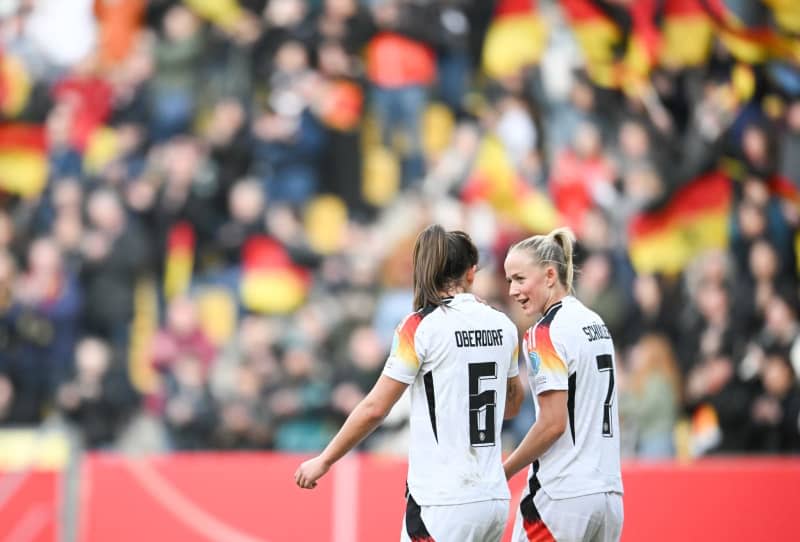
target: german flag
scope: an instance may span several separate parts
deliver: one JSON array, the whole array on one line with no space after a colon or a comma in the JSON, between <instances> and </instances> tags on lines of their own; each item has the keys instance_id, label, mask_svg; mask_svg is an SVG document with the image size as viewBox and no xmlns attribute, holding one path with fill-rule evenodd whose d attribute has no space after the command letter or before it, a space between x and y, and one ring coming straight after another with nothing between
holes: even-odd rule
<instances>
[{"instance_id":1,"label":"german flag","mask_svg":"<svg viewBox=\"0 0 800 542\"><path fill-rule=\"evenodd\" d=\"M489 77L500 79L518 74L525 67L538 64L544 51L547 35L547 28L539 13L537 0L499 0L485 38L482 56L483 69Z\"/></svg>"},{"instance_id":2,"label":"german flag","mask_svg":"<svg viewBox=\"0 0 800 542\"><path fill-rule=\"evenodd\" d=\"M305 300L311 281L310 272L293 263L285 248L274 239L263 235L256 235L247 240L242 250L242 275L240 293L243 304L249 310L270 314L287 314L299 308Z\"/></svg>"},{"instance_id":3,"label":"german flag","mask_svg":"<svg viewBox=\"0 0 800 542\"><path fill-rule=\"evenodd\" d=\"M662 40L659 55L659 64L673 68L696 67L703 65L710 54L713 37L713 22L703 7L701 0L666 0L664 7L664 19L662 25Z\"/></svg>"},{"instance_id":4,"label":"german flag","mask_svg":"<svg viewBox=\"0 0 800 542\"><path fill-rule=\"evenodd\" d=\"M622 39L622 34L615 23L588 0L561 0L560 4L584 56L587 73L594 83L605 88L616 88L617 79L614 68L615 58L615 51Z\"/></svg>"},{"instance_id":5,"label":"german flag","mask_svg":"<svg viewBox=\"0 0 800 542\"><path fill-rule=\"evenodd\" d=\"M546 194L536 190L522 179L514 168L502 143L494 136L486 136L480 145L473 169L461 193L461 199L467 203L482 201L487 202L498 214L528 231L536 233L548 231L557 226L560 221L557 211Z\"/></svg>"},{"instance_id":6,"label":"german flag","mask_svg":"<svg viewBox=\"0 0 800 542\"><path fill-rule=\"evenodd\" d=\"M183 221L175 224L170 230L167 241L167 252L164 279L164 293L167 299L171 299L186 292L190 286L194 264L195 246L195 232L193 227L190 223Z\"/></svg>"},{"instance_id":7,"label":"german flag","mask_svg":"<svg viewBox=\"0 0 800 542\"><path fill-rule=\"evenodd\" d=\"M697 457L703 455L718 445L722 438L722 434L720 428L718 415L714 407L709 403L702 403L693 414L691 418L690 439L690 453L692 457Z\"/></svg>"},{"instance_id":8,"label":"german flag","mask_svg":"<svg viewBox=\"0 0 800 542\"><path fill-rule=\"evenodd\" d=\"M622 89L630 93L636 92L644 86L650 70L657 60L661 37L657 23L657 3L653 0L639 0L628 7L597 3L590 0L561 0L560 4L583 52L588 75L598 87Z\"/></svg>"},{"instance_id":9,"label":"german flag","mask_svg":"<svg viewBox=\"0 0 800 542\"><path fill-rule=\"evenodd\" d=\"M42 125L17 123L0 124L0 190L26 198L32 198L38 196L46 185L49 170L45 130Z\"/></svg>"},{"instance_id":10,"label":"german flag","mask_svg":"<svg viewBox=\"0 0 800 542\"><path fill-rule=\"evenodd\" d=\"M797 28L800 24L800 8L796 2L788 2L784 0L772 0L764 2L771 12L771 16L764 11L752 10L737 12L735 6L724 0L700 0L704 9L713 21L719 35L719 39L736 59L749 64L758 64L774 58L793 61L800 61L800 40L797 36ZM773 25L771 18L777 22L777 27Z\"/></svg>"},{"instance_id":11,"label":"german flag","mask_svg":"<svg viewBox=\"0 0 800 542\"><path fill-rule=\"evenodd\" d=\"M622 81L621 85L624 90L637 91L643 87L648 80L650 71L657 63L663 40L661 29L659 25L660 11L658 0L641 0L631 3L630 13L631 21L631 32L623 61Z\"/></svg>"},{"instance_id":12,"label":"german flag","mask_svg":"<svg viewBox=\"0 0 800 542\"><path fill-rule=\"evenodd\" d=\"M642 213L633 219L629 226L629 256L637 273L648 273L659 272L667 274L678 274L694 256L703 250L728 246L728 224L732 199L732 183L723 173L716 171L699 177L677 190L666 205L659 210Z\"/></svg>"},{"instance_id":13,"label":"german flag","mask_svg":"<svg viewBox=\"0 0 800 542\"><path fill-rule=\"evenodd\" d=\"M487 135L480 144L474 166L470 176L462 191L462 199L469 203L479 200L488 201L497 210L507 210L511 208L519 195L524 189L509 159L501 141L495 136Z\"/></svg>"},{"instance_id":14,"label":"german flag","mask_svg":"<svg viewBox=\"0 0 800 542\"><path fill-rule=\"evenodd\" d=\"M22 61L15 56L9 55L0 51L0 116L11 118L18 116L25 108L28 102L33 84L30 77Z\"/></svg>"}]
</instances>

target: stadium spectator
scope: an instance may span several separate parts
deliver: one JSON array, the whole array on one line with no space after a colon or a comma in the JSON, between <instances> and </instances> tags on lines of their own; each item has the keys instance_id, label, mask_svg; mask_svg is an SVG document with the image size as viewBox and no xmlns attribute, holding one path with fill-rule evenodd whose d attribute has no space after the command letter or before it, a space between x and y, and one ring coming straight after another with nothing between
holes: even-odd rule
<instances>
[{"instance_id":1,"label":"stadium spectator","mask_svg":"<svg viewBox=\"0 0 800 542\"><path fill-rule=\"evenodd\" d=\"M115 349L126 350L129 339L129 325L134 309L133 292L140 273L148 267L149 249L147 239L136 223L129 220L117 193L110 189L98 189L87 197L87 211L90 227L85 233L81 247L84 260L80 277L85 296L83 319L85 330L110 341Z\"/></svg>"},{"instance_id":2,"label":"stadium spectator","mask_svg":"<svg viewBox=\"0 0 800 542\"><path fill-rule=\"evenodd\" d=\"M408 0L382 0L373 4L373 17L378 30L367 46L366 67L367 76L373 87L372 101L381 130L381 142L387 148L399 148L394 139L396 129L402 137L402 180L404 186L408 187L420 182L425 172L425 164L421 142L421 131L422 117L428 98L428 92L436 77L436 60L434 48L443 34L441 28L436 6L431 2L415 2Z\"/></svg>"},{"instance_id":3,"label":"stadium spectator","mask_svg":"<svg viewBox=\"0 0 800 542\"><path fill-rule=\"evenodd\" d=\"M136 404L136 396L125 376L124 369L119 362L113 359L113 351L110 345L101 339L86 337L79 342L75 350L74 374L59 387L56 395L58 407L70 421L76 424L81 436L83 445L89 448L107 447L112 446L126 424L132 411Z\"/></svg>"},{"instance_id":4,"label":"stadium spectator","mask_svg":"<svg viewBox=\"0 0 800 542\"><path fill-rule=\"evenodd\" d=\"M570 226L582 235L585 229L584 223L586 212L595 205L596 199L600 192L610 185L614 178L613 164L603 153L602 140L597 127L592 124L584 123L577 128L570 147L564 150L556 157L548 184L556 207Z\"/></svg>"},{"instance_id":5,"label":"stadium spectator","mask_svg":"<svg viewBox=\"0 0 800 542\"><path fill-rule=\"evenodd\" d=\"M750 415L753 401L753 391L736 373L734 362L731 358L729 351L711 351L689 371L685 378L686 386L685 392L686 406L695 417L704 409L708 412L712 412L710 423L713 429L707 438L698 438L693 451L698 454L711 453L733 453L748 449L751 441L753 428Z\"/></svg>"},{"instance_id":6,"label":"stadium spectator","mask_svg":"<svg viewBox=\"0 0 800 542\"><path fill-rule=\"evenodd\" d=\"M188 356L200 363L204 376L210 371L216 352L213 344L201 327L198 319L197 308L194 300L188 297L177 297L168 303L167 312L167 325L155 336L152 348L152 364L157 370L166 373L174 370L174 366L184 356Z\"/></svg>"},{"instance_id":7,"label":"stadium spectator","mask_svg":"<svg viewBox=\"0 0 800 542\"><path fill-rule=\"evenodd\" d=\"M82 306L83 294L76 277L66 272L61 251L52 238L39 238L30 245L26 270L18 279L14 293L19 303L20 312L17 316L18 324L30 329L29 340L20 343L14 355L32 373L31 378L43 382L45 393L52 392L71 370L71 358L79 333L79 316Z\"/></svg>"},{"instance_id":8,"label":"stadium spectator","mask_svg":"<svg viewBox=\"0 0 800 542\"><path fill-rule=\"evenodd\" d=\"M680 412L681 388L677 364L669 342L664 336L652 334L643 336L633 347L628 358L629 366L625 373L625 378L620 383L620 412L621 422L625 428L624 439L632 444L632 448L627 455L651 459L663 459L675 456L674 431L676 421Z\"/></svg>"},{"instance_id":9,"label":"stadium spectator","mask_svg":"<svg viewBox=\"0 0 800 542\"><path fill-rule=\"evenodd\" d=\"M286 203L301 209L316 193L320 183L318 170L325 135L321 125L311 109L310 94L317 81L317 76L309 68L308 52L302 42L292 39L283 42L275 52L274 66L270 80L269 109L259 114L254 124L255 140L254 149L255 167L262 181L268 199L276 203Z\"/></svg>"},{"instance_id":10,"label":"stadium spectator","mask_svg":"<svg viewBox=\"0 0 800 542\"><path fill-rule=\"evenodd\" d=\"M784 351L774 350L767 354L762 371L761 381L764 391L752 403L752 417L755 428L754 441L756 451L779 453L790 453L800 451L800 429L797 422L800 417L800 390L791 365Z\"/></svg>"},{"instance_id":11,"label":"stadium spectator","mask_svg":"<svg viewBox=\"0 0 800 542\"><path fill-rule=\"evenodd\" d=\"M166 393L164 412L164 417L173 449L186 450L206 449L213 444L212 434L216 425L216 408L209 389L207 371L201 360L188 353L182 353L172 362L170 370L164 374Z\"/></svg>"},{"instance_id":12,"label":"stadium spectator","mask_svg":"<svg viewBox=\"0 0 800 542\"><path fill-rule=\"evenodd\" d=\"M272 389L267 399L269 410L275 416L275 449L290 451L309 451L321 449L333 434L334 428L330 422L331 411L330 400L331 387L324 368L319 362L314 351L308 346L300 344L287 345L282 357L282 368L286 377L281 386Z\"/></svg>"},{"instance_id":13,"label":"stadium spectator","mask_svg":"<svg viewBox=\"0 0 800 542\"><path fill-rule=\"evenodd\" d=\"M155 69L151 87L150 120L149 130L152 138L157 142L166 140L175 135L187 132L195 113L197 97L195 90L199 81L199 71L203 49L202 27L197 17L185 6L177 4L169 8L163 19L163 37L157 41L154 49Z\"/></svg>"}]
</instances>

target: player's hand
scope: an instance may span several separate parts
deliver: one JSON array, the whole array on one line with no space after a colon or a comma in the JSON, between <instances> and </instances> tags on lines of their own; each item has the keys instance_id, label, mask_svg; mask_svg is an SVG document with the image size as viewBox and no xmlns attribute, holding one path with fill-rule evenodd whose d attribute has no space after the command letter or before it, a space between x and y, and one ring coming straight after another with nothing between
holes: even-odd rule
<instances>
[{"instance_id":1,"label":"player's hand","mask_svg":"<svg viewBox=\"0 0 800 542\"><path fill-rule=\"evenodd\" d=\"M315 488L317 484L317 480L323 476L328 471L330 467L320 456L318 456L301 464L295 473L295 481L300 488L309 489Z\"/></svg>"}]
</instances>

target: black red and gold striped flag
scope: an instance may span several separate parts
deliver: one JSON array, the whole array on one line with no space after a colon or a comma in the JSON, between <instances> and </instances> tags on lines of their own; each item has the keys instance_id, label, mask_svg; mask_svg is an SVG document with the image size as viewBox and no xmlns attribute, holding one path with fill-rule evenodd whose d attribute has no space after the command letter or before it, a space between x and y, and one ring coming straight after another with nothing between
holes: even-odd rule
<instances>
[{"instance_id":1,"label":"black red and gold striped flag","mask_svg":"<svg viewBox=\"0 0 800 542\"><path fill-rule=\"evenodd\" d=\"M183 221L175 224L170 230L167 241L167 251L164 278L164 293L167 299L186 293L190 287L193 271L195 251L195 232L193 227L190 223Z\"/></svg>"},{"instance_id":2,"label":"black red and gold striped flag","mask_svg":"<svg viewBox=\"0 0 800 542\"><path fill-rule=\"evenodd\" d=\"M49 169L45 129L42 125L21 123L0 123L0 190L26 198L36 197L42 192L47 181Z\"/></svg>"},{"instance_id":3,"label":"black red and gold striped flag","mask_svg":"<svg viewBox=\"0 0 800 542\"><path fill-rule=\"evenodd\" d=\"M525 67L538 64L544 51L547 35L547 27L539 12L537 0L499 0L484 41L482 64L485 73L492 78L501 79L505 77L517 75Z\"/></svg>"},{"instance_id":4,"label":"black red and gold striped flag","mask_svg":"<svg viewBox=\"0 0 800 542\"><path fill-rule=\"evenodd\" d=\"M307 270L295 264L284 247L276 240L264 235L256 235L247 240L242 250L242 276L240 286L240 294L243 305L249 310L270 314L283 314L292 312L301 306L305 299L311 283L311 275Z\"/></svg>"},{"instance_id":5,"label":"black red and gold striped flag","mask_svg":"<svg viewBox=\"0 0 800 542\"><path fill-rule=\"evenodd\" d=\"M732 187L730 179L721 172L716 171L698 177L677 190L664 207L657 210L642 213L634 218L629 225L629 255L636 272L675 274L681 271L693 257L703 250L726 247L728 242L728 228L732 199Z\"/></svg>"}]
</instances>

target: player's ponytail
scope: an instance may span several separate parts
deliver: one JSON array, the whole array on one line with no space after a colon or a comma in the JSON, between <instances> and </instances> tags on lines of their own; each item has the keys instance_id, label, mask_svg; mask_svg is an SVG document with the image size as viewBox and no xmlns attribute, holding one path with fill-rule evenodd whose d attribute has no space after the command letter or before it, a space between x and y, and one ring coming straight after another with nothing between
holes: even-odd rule
<instances>
[{"instance_id":1,"label":"player's ponytail","mask_svg":"<svg viewBox=\"0 0 800 542\"><path fill-rule=\"evenodd\" d=\"M569 293L573 292L574 268L573 260L575 236L569 228L562 227L551 231L549 235L553 240L562 250L564 257L564 265L559 267L559 277Z\"/></svg>"},{"instance_id":2,"label":"player's ponytail","mask_svg":"<svg viewBox=\"0 0 800 542\"><path fill-rule=\"evenodd\" d=\"M415 311L420 309L430 304L440 304L440 299L437 286L437 278L443 270L446 263L447 253L447 242L445 229L438 225L431 225L421 232L416 240L413 252L413 307Z\"/></svg>"},{"instance_id":3,"label":"player's ponytail","mask_svg":"<svg viewBox=\"0 0 800 542\"><path fill-rule=\"evenodd\" d=\"M434 224L422 231L417 238L413 252L413 307L416 311L428 306L440 306L442 302L441 292L461 280L468 269L478 263L477 248L466 233L459 231L446 232L440 225Z\"/></svg>"},{"instance_id":4,"label":"player's ponytail","mask_svg":"<svg viewBox=\"0 0 800 542\"><path fill-rule=\"evenodd\" d=\"M535 235L521 241L510 247L509 251L521 250L529 254L535 263L544 265L551 264L557 271L559 281L565 288L568 293L573 293L574 269L574 263L573 259L575 236L569 228L562 227L556 229L545 235Z\"/></svg>"}]
</instances>

